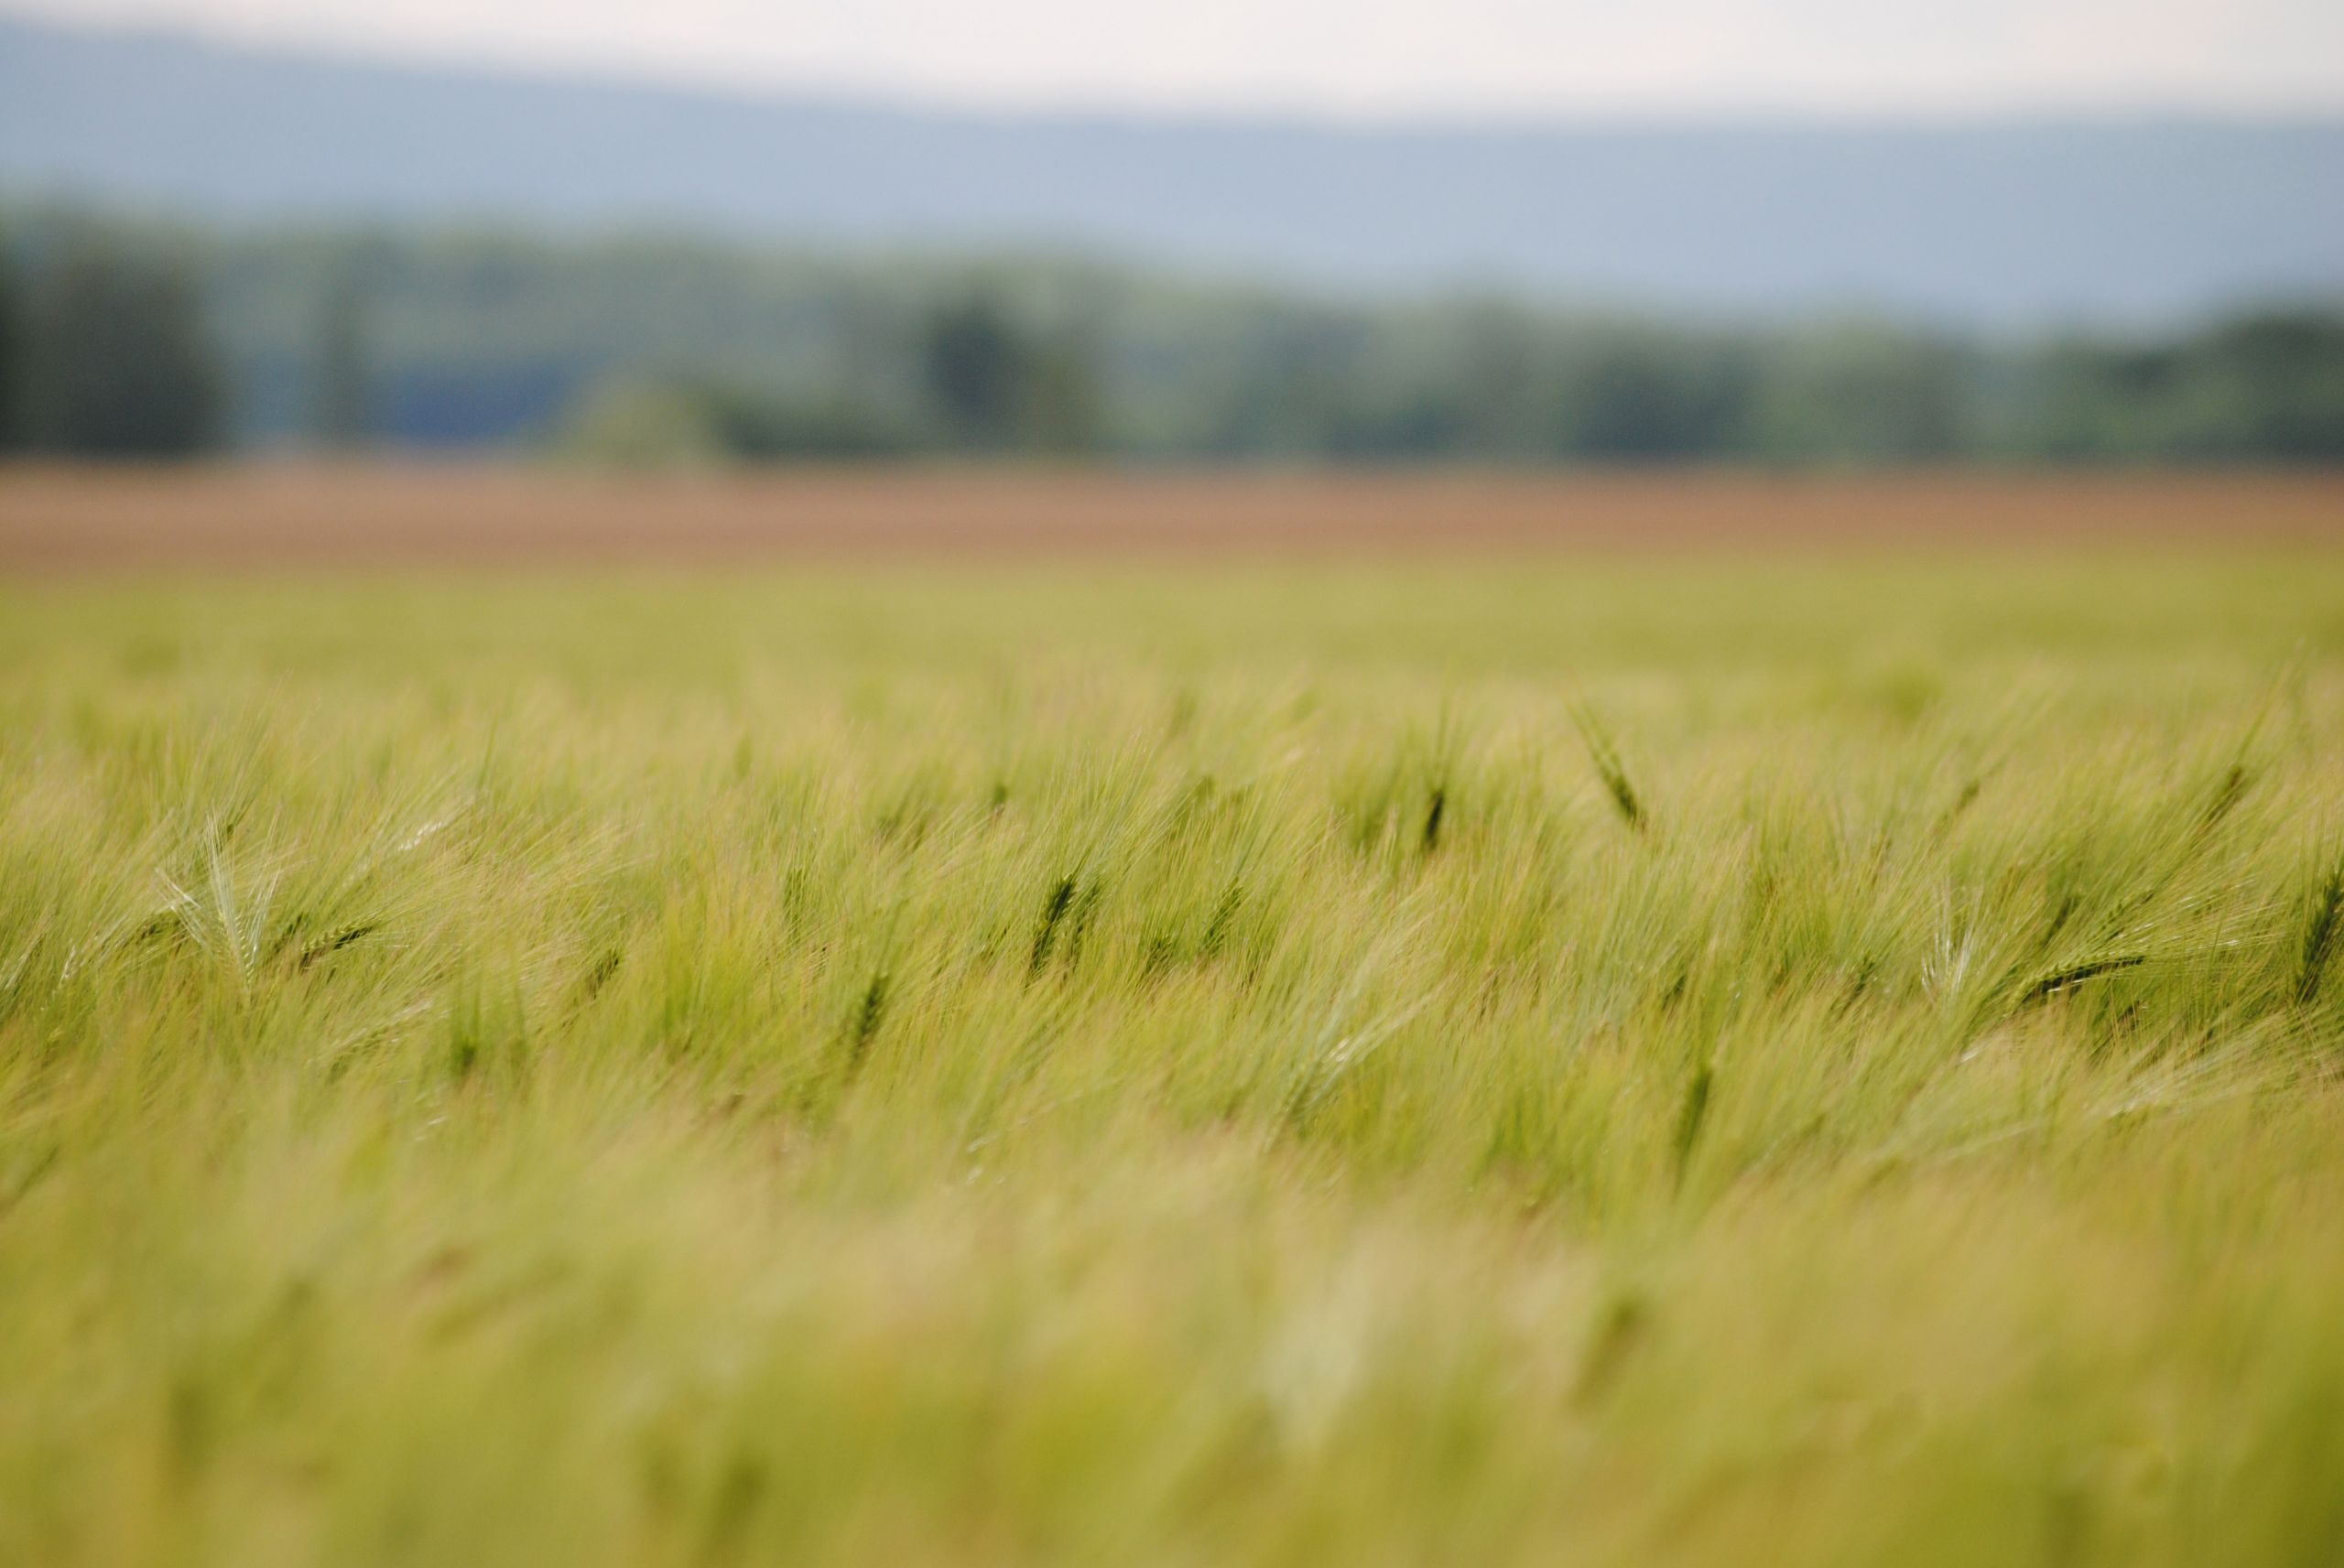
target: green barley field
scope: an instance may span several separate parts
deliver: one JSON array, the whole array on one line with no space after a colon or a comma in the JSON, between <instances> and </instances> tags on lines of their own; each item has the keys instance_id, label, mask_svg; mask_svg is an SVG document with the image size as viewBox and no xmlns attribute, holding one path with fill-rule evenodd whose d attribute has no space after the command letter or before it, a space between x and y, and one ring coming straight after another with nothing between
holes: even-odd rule
<instances>
[{"instance_id":1,"label":"green barley field","mask_svg":"<svg viewBox=\"0 0 2344 1568\"><path fill-rule=\"evenodd\" d=\"M19 579L0 588L0 1563L32 1565L527 1564L2313 1564L2344 1555L2344 557L2262 546L1389 562L841 563L731 571Z\"/></svg>"}]
</instances>

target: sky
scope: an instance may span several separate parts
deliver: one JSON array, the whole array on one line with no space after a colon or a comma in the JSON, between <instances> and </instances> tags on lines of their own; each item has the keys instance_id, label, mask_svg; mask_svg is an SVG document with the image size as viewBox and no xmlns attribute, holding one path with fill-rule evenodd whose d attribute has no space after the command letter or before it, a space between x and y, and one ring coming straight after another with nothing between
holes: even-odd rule
<instances>
[{"instance_id":1,"label":"sky","mask_svg":"<svg viewBox=\"0 0 2344 1568\"><path fill-rule=\"evenodd\" d=\"M165 24L260 42L740 86L824 89L1009 108L1101 108L1144 112L1277 112L1358 118L1733 113L1956 114L2134 109L2344 113L2344 0L0 0L0 12L75 22Z\"/></svg>"}]
</instances>

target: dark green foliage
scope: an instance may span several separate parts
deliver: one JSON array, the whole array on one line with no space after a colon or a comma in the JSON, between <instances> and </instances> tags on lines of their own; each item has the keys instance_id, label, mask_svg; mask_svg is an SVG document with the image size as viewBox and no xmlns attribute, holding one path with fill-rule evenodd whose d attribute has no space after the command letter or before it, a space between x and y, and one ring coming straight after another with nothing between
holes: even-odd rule
<instances>
[{"instance_id":1,"label":"dark green foliage","mask_svg":"<svg viewBox=\"0 0 2344 1568\"><path fill-rule=\"evenodd\" d=\"M1641 831L1646 824L1645 807L1627 773L1615 743L1591 710L1583 705L1574 708L1571 715L1593 765L1620 816L1630 828Z\"/></svg>"},{"instance_id":2,"label":"dark green foliage","mask_svg":"<svg viewBox=\"0 0 2344 1568\"><path fill-rule=\"evenodd\" d=\"M169 255L92 236L77 239L32 268L24 291L16 406L23 445L38 450L87 457L170 457L193 455L215 444L222 429L225 385L202 317L200 280L191 267Z\"/></svg>"},{"instance_id":3,"label":"dark green foliage","mask_svg":"<svg viewBox=\"0 0 2344 1568\"><path fill-rule=\"evenodd\" d=\"M374 423L373 376L369 342L368 299L370 288L362 262L353 255L329 272L320 303L315 361L310 392L315 438L324 447L346 449L362 445L370 438Z\"/></svg>"},{"instance_id":4,"label":"dark green foliage","mask_svg":"<svg viewBox=\"0 0 2344 1568\"><path fill-rule=\"evenodd\" d=\"M2218 330L2194 345L2192 373L2201 388L2202 424L2194 438L2211 455L2267 457L2306 461L2332 461L2344 457L2344 319L2306 314L2272 314L2247 318Z\"/></svg>"},{"instance_id":5,"label":"dark green foliage","mask_svg":"<svg viewBox=\"0 0 2344 1568\"><path fill-rule=\"evenodd\" d=\"M1759 457L1857 463L1928 461L1954 457L1972 448L1977 401L1975 355L1952 342L1875 323L1818 330L1785 344L1753 400L1752 448Z\"/></svg>"},{"instance_id":6,"label":"dark green foliage","mask_svg":"<svg viewBox=\"0 0 2344 1568\"><path fill-rule=\"evenodd\" d=\"M1613 1296L1597 1316L1595 1327L1581 1357L1572 1394L1576 1401L1584 1404L1598 1400L1612 1387L1624 1367L1651 1335L1653 1312L1649 1301L1640 1293L1625 1292Z\"/></svg>"},{"instance_id":7,"label":"dark green foliage","mask_svg":"<svg viewBox=\"0 0 2344 1568\"><path fill-rule=\"evenodd\" d=\"M2145 962L2145 955L2129 954L2093 959L2065 967L2038 978L2021 994L2021 1005L2031 1005L2074 989L2087 981L2139 966Z\"/></svg>"},{"instance_id":8,"label":"dark green foliage","mask_svg":"<svg viewBox=\"0 0 2344 1568\"><path fill-rule=\"evenodd\" d=\"M2233 811L2245 795L2253 775L2242 759L2227 769L2199 819L2198 829L2201 833L2211 830Z\"/></svg>"},{"instance_id":9,"label":"dark green foliage","mask_svg":"<svg viewBox=\"0 0 2344 1568\"><path fill-rule=\"evenodd\" d=\"M589 969L581 983L581 991L589 1000L598 995L618 972L624 961L624 949L614 946L604 951Z\"/></svg>"},{"instance_id":10,"label":"dark green foliage","mask_svg":"<svg viewBox=\"0 0 2344 1568\"><path fill-rule=\"evenodd\" d=\"M1077 885L1076 879L1070 876L1060 879L1054 886L1046 900L1033 939L1029 965L1029 974L1038 975L1047 963L1062 923L1073 902Z\"/></svg>"},{"instance_id":11,"label":"dark green foliage","mask_svg":"<svg viewBox=\"0 0 2344 1568\"><path fill-rule=\"evenodd\" d=\"M2344 321L2331 313L2267 312L2227 321L2180 341L2148 345L2078 341L2053 345L2028 367L2029 395L2019 411L2013 444L2028 455L2067 459L2113 458L2329 462L2344 455Z\"/></svg>"},{"instance_id":12,"label":"dark green foliage","mask_svg":"<svg viewBox=\"0 0 2344 1568\"><path fill-rule=\"evenodd\" d=\"M1557 400L1550 440L1558 455L1631 462L1655 462L1726 454L1742 447L1755 374L1750 350L1744 345L1651 330L1600 337L1593 351L1566 370L1567 380Z\"/></svg>"},{"instance_id":13,"label":"dark green foliage","mask_svg":"<svg viewBox=\"0 0 2344 1568\"><path fill-rule=\"evenodd\" d=\"M15 449L22 442L21 410L25 348L22 290L18 268L5 231L0 231L0 454Z\"/></svg>"},{"instance_id":14,"label":"dark green foliage","mask_svg":"<svg viewBox=\"0 0 2344 1568\"><path fill-rule=\"evenodd\" d=\"M843 1076L850 1083L859 1076L879 1030L889 990L889 977L884 969L874 974L862 996L847 1032Z\"/></svg>"},{"instance_id":15,"label":"dark green foliage","mask_svg":"<svg viewBox=\"0 0 2344 1568\"><path fill-rule=\"evenodd\" d=\"M1422 849L1428 854L1438 848L1448 799L1446 786L1437 785L1431 791L1421 835Z\"/></svg>"},{"instance_id":16,"label":"dark green foliage","mask_svg":"<svg viewBox=\"0 0 2344 1568\"><path fill-rule=\"evenodd\" d=\"M1704 1061L1688 1079L1679 1112L1672 1142L1673 1168L1676 1181L1681 1183L1691 1155L1698 1141L1709 1107L1714 1079L1714 1065Z\"/></svg>"},{"instance_id":17,"label":"dark green foliage","mask_svg":"<svg viewBox=\"0 0 2344 1568\"><path fill-rule=\"evenodd\" d=\"M1023 444L1038 452L1058 456L1077 456L1095 451L1105 438L1105 414L1099 384L1095 347L1079 338L1046 341L1036 348L1028 363L1027 382L1020 401Z\"/></svg>"},{"instance_id":18,"label":"dark green foliage","mask_svg":"<svg viewBox=\"0 0 2344 1568\"><path fill-rule=\"evenodd\" d=\"M1995 344L1876 318L1717 326L1571 312L1484 297L1343 302L1168 281L1070 261L810 256L703 243L418 232L201 235L27 211L16 224L16 254L45 262L19 288L27 340L14 355L0 322L0 385L56 321L105 322L147 347L42 357L42 444L71 450L183 449L211 427L233 384L240 440L465 448L530 445L560 436L624 460L729 461L882 459L917 452L1264 461L1862 465L1973 461L2322 462L2344 457L2344 319L2331 307L2273 309L2160 334ZM67 393L56 367L127 363L199 394L159 401L201 414L162 428L124 411L159 406L151 389ZM225 376L212 372L194 330L193 270L220 341ZM116 414L74 424L59 410L94 403ZM657 393L612 410L608 394L620 387ZM127 289L137 307L88 308Z\"/></svg>"},{"instance_id":19,"label":"dark green foliage","mask_svg":"<svg viewBox=\"0 0 2344 1568\"><path fill-rule=\"evenodd\" d=\"M1100 440L1101 412L1090 348L1073 340L1044 336L1020 324L993 299L982 294L945 306L929 318L922 334L919 366L925 395L945 445L978 451L1021 449L1066 454L1089 450Z\"/></svg>"},{"instance_id":20,"label":"dark green foliage","mask_svg":"<svg viewBox=\"0 0 2344 1568\"><path fill-rule=\"evenodd\" d=\"M700 399L726 452L753 461L798 458L871 458L895 455L913 450L921 444L920 432L905 421L842 399L794 400L764 395L753 387L736 383L705 384L688 389L688 395Z\"/></svg>"},{"instance_id":21,"label":"dark green foliage","mask_svg":"<svg viewBox=\"0 0 2344 1568\"><path fill-rule=\"evenodd\" d=\"M2299 1005L2309 1005L2317 998L2327 969L2344 934L2344 859L2339 858L2313 898L2305 926L2298 962L2295 999Z\"/></svg>"},{"instance_id":22,"label":"dark green foliage","mask_svg":"<svg viewBox=\"0 0 2344 1568\"><path fill-rule=\"evenodd\" d=\"M321 958L341 951L369 936L379 929L379 923L371 921L352 924L320 936L303 945L299 951L298 967L306 970Z\"/></svg>"},{"instance_id":23,"label":"dark green foliage","mask_svg":"<svg viewBox=\"0 0 2344 1568\"><path fill-rule=\"evenodd\" d=\"M977 449L1005 446L1016 431L1020 408L1031 367L1026 346L1000 311L988 300L977 298L944 308L928 325L922 350L922 369L928 391L951 439Z\"/></svg>"}]
</instances>

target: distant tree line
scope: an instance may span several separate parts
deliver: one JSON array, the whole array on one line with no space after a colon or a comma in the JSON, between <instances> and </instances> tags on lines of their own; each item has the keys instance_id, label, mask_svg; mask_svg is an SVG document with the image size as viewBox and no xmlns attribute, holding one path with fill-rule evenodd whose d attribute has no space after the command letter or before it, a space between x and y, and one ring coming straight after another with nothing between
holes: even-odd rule
<instances>
[{"instance_id":1,"label":"distant tree line","mask_svg":"<svg viewBox=\"0 0 2344 1568\"><path fill-rule=\"evenodd\" d=\"M116 227L76 222L18 243L0 228L0 451L91 459L182 459L215 450L234 439L235 368L215 329L214 262L186 246ZM363 279L355 266L343 266L325 276L317 325L309 432L322 448L351 448L368 438L371 413Z\"/></svg>"},{"instance_id":2,"label":"distant tree line","mask_svg":"<svg viewBox=\"0 0 2344 1568\"><path fill-rule=\"evenodd\" d=\"M226 385L222 365L208 338L201 282L187 265L161 253L84 240L26 256L0 244L0 449L97 458L187 456L214 446L225 429Z\"/></svg>"},{"instance_id":3,"label":"distant tree line","mask_svg":"<svg viewBox=\"0 0 2344 1568\"><path fill-rule=\"evenodd\" d=\"M976 304L944 308L928 326L914 364L927 397L898 405L832 391L808 396L686 373L601 382L565 416L561 438L570 450L625 462L763 460L949 452L1244 461L1302 459L1362 463L1894 465L1985 462L2344 462L2344 316L2310 311L2255 313L2151 344L2070 340L2000 352L1940 336L1877 324L1829 325L1769 334L1699 335L1615 325L1478 330L1462 322L1448 350L1413 364L1384 362L1371 341L1275 346L1240 372L1203 387L1118 398L1118 377L1059 332L1015 328L1000 310Z\"/></svg>"},{"instance_id":4,"label":"distant tree line","mask_svg":"<svg viewBox=\"0 0 2344 1568\"><path fill-rule=\"evenodd\" d=\"M555 449L608 463L648 465L889 459L921 454L1140 460L1839 465L1964 462L2331 462L2344 460L2344 314L2328 306L2265 309L2164 334L1984 339L1877 319L1823 319L1745 328L1681 325L1466 297L1348 304L1051 259L960 261L812 255L653 239L563 242L514 235L347 231L218 234L32 213L0 244L0 441L18 449L95 456L189 453L212 446Z\"/></svg>"},{"instance_id":5,"label":"distant tree line","mask_svg":"<svg viewBox=\"0 0 2344 1568\"><path fill-rule=\"evenodd\" d=\"M894 395L851 375L809 392L778 393L745 377L699 373L624 373L596 383L565 413L557 439L568 453L631 466L700 466L733 461L900 458L919 455L1083 457L1106 450L1105 404L1098 367L1079 339L1021 326L988 297L971 297L940 302L906 330L907 361L890 380L908 392Z\"/></svg>"}]
</instances>

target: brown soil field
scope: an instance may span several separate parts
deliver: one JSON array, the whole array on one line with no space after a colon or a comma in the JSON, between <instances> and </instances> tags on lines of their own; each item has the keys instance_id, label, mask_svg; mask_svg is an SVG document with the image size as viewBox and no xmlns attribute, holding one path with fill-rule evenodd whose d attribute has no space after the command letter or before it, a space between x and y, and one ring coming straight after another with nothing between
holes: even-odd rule
<instances>
[{"instance_id":1,"label":"brown soil field","mask_svg":"<svg viewBox=\"0 0 2344 1568\"><path fill-rule=\"evenodd\" d=\"M526 467L255 464L184 468L0 468L0 572L624 562L693 564L796 557L1325 555L1565 550L2263 543L2344 544L2344 474L1882 474L1823 476L1724 472L1597 474L1051 471L929 468L620 479Z\"/></svg>"}]
</instances>

